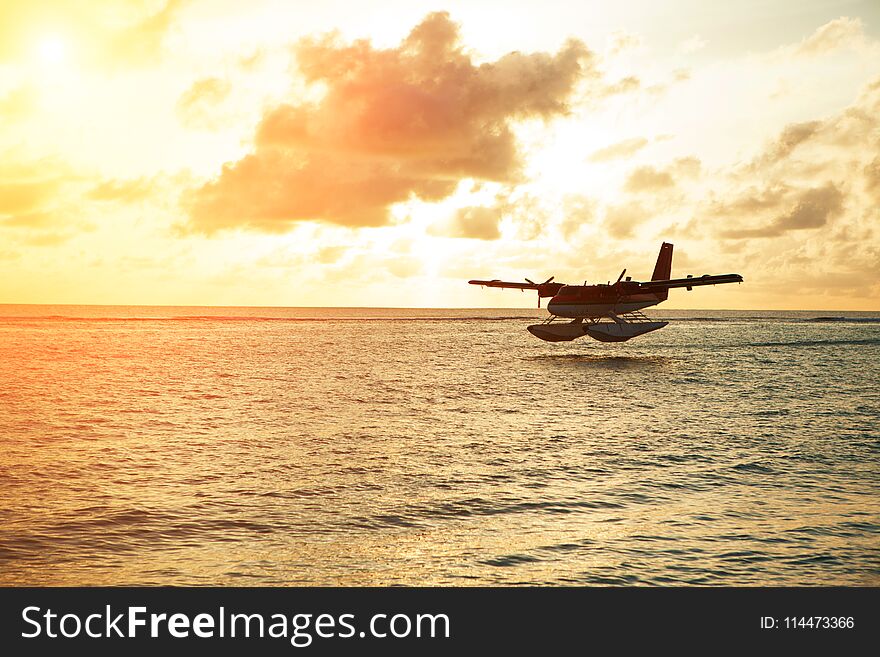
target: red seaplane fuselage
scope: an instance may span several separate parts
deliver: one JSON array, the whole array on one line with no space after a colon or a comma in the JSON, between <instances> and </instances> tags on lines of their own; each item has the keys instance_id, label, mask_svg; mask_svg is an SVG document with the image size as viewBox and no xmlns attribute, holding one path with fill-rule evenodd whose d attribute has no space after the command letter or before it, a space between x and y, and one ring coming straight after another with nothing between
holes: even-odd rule
<instances>
[{"instance_id":1,"label":"red seaplane fuselage","mask_svg":"<svg viewBox=\"0 0 880 657\"><path fill-rule=\"evenodd\" d=\"M534 335L548 341L567 341L585 334L603 341L622 341L665 326L668 322L651 322L637 311L667 301L669 289L685 287L688 291L697 286L742 282L743 278L738 274L708 275L671 279L673 244L663 243L650 281L644 282L633 281L628 277L624 279L625 269L614 284L570 285L554 282L552 277L543 283L535 283L527 279L525 283L490 280L470 280L470 284L492 287L536 290L540 299L550 297L547 308L552 316L543 324L528 327ZM571 318L575 322L562 326L550 324L557 318ZM606 318L611 320L611 324L598 322Z\"/></svg>"}]
</instances>

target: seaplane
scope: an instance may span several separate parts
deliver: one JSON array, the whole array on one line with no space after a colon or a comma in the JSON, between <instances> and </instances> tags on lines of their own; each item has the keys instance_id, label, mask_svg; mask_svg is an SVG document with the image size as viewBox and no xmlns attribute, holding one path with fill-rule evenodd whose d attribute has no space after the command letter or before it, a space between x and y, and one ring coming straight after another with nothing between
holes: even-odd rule
<instances>
[{"instance_id":1,"label":"seaplane","mask_svg":"<svg viewBox=\"0 0 880 657\"><path fill-rule=\"evenodd\" d=\"M528 331L538 338L550 342L564 342L587 336L603 342L621 342L666 327L668 321L652 321L640 311L667 300L671 288L684 288L688 291L699 286L744 282L740 274L705 275L671 279L673 244L664 242L661 246L651 280L643 282L633 281L624 269L614 284L572 285L554 282L554 276L541 283L536 283L527 278L524 283L494 280L469 280L469 284L490 287L537 291L539 309L543 298L550 298L546 308L551 315L541 323L528 326Z\"/></svg>"}]
</instances>

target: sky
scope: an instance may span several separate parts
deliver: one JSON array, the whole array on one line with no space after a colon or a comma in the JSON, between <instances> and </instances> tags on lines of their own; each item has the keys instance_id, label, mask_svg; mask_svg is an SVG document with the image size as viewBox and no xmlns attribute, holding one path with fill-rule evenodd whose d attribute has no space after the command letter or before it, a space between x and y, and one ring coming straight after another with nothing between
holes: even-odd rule
<instances>
[{"instance_id":1,"label":"sky","mask_svg":"<svg viewBox=\"0 0 880 657\"><path fill-rule=\"evenodd\" d=\"M535 295L468 286L468 278L547 279L573 283L614 281L625 266L635 280L649 278L661 241L675 243L673 276L741 273L745 284L672 291L666 308L880 310L880 3L824 0L718 2L629 0L572 2L454 1L299 2L275 0L96 0L89 2L0 0L0 303L437 307L529 307Z\"/></svg>"}]
</instances>

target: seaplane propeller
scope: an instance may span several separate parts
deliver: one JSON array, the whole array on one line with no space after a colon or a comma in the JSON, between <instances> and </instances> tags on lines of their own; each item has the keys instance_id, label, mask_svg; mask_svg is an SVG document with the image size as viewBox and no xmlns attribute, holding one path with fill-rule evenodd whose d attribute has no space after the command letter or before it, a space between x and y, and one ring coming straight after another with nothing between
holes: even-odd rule
<instances>
[{"instance_id":1,"label":"seaplane propeller","mask_svg":"<svg viewBox=\"0 0 880 657\"><path fill-rule=\"evenodd\" d=\"M528 278L525 278L526 282L532 285L536 285L540 286L548 284L554 280L555 276L552 276L541 284L537 284L533 281ZM538 308L541 308L541 296L540 289L538 289Z\"/></svg>"},{"instance_id":2,"label":"seaplane propeller","mask_svg":"<svg viewBox=\"0 0 880 657\"><path fill-rule=\"evenodd\" d=\"M627 270L624 268L617 280L613 286L616 292L616 297L614 305L615 311L617 305L622 299L624 295L622 287L621 282Z\"/></svg>"}]
</instances>

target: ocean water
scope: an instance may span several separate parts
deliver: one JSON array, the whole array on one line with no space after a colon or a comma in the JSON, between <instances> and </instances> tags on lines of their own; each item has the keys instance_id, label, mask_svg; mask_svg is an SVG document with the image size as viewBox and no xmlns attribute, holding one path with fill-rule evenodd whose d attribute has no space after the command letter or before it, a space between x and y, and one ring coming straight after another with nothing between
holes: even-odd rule
<instances>
[{"instance_id":1,"label":"ocean water","mask_svg":"<svg viewBox=\"0 0 880 657\"><path fill-rule=\"evenodd\" d=\"M524 329L544 311L0 306L0 585L158 584L204 585L880 585L880 319L877 313L659 311L647 314L675 321L661 330L622 344L539 342Z\"/></svg>"}]
</instances>

